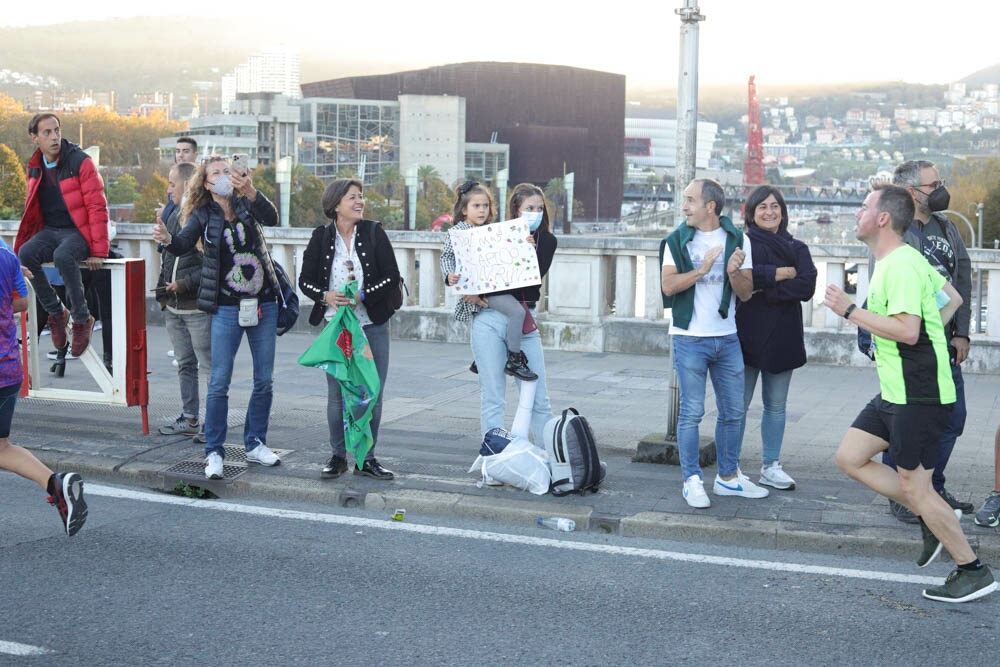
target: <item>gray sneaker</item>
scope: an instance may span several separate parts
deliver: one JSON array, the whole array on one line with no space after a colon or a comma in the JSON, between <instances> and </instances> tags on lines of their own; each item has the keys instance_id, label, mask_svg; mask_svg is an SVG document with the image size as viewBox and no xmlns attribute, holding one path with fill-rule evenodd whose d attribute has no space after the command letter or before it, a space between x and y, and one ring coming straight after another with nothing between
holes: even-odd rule
<instances>
[{"instance_id":1,"label":"gray sneaker","mask_svg":"<svg viewBox=\"0 0 1000 667\"><path fill-rule=\"evenodd\" d=\"M922 533L923 548L920 556L916 562L917 566L922 568L927 566L936 559L943 549L943 545L930 529L926 525L920 517L917 517ZM961 510L953 510L960 521L962 514Z\"/></svg>"},{"instance_id":2,"label":"gray sneaker","mask_svg":"<svg viewBox=\"0 0 1000 667\"><path fill-rule=\"evenodd\" d=\"M967 602L983 597L996 590L997 584L988 566L983 565L981 569L973 571L956 568L949 574L942 586L922 590L923 596L929 599L943 602L958 603Z\"/></svg>"},{"instance_id":3,"label":"gray sneaker","mask_svg":"<svg viewBox=\"0 0 1000 667\"><path fill-rule=\"evenodd\" d=\"M159 433L165 435L198 435L200 428L199 424L196 420L193 424L185 417L181 415L171 424L166 425L159 428Z\"/></svg>"},{"instance_id":4,"label":"gray sneaker","mask_svg":"<svg viewBox=\"0 0 1000 667\"><path fill-rule=\"evenodd\" d=\"M915 524L919 522L919 518L905 506L890 499L888 501L891 512L895 518L904 523Z\"/></svg>"},{"instance_id":5,"label":"gray sneaker","mask_svg":"<svg viewBox=\"0 0 1000 667\"><path fill-rule=\"evenodd\" d=\"M974 521L977 525L991 527L997 527L1000 523L1000 491L992 491L985 501L983 505L975 515Z\"/></svg>"}]
</instances>

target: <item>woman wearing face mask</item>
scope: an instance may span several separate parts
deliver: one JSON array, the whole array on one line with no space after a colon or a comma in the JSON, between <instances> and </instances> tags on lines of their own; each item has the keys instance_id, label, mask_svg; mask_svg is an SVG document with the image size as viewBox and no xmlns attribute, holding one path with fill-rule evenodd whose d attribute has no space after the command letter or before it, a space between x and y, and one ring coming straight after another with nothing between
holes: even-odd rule
<instances>
[{"instance_id":1,"label":"woman wearing face mask","mask_svg":"<svg viewBox=\"0 0 1000 667\"><path fill-rule=\"evenodd\" d=\"M507 318L501 313L487 306L491 297L470 295L463 298L472 314L471 343L481 391L481 430L483 434L494 428L504 427L505 412L507 345ZM531 435L532 441L540 445L543 441L543 428L552 415L546 389L546 375L540 335L537 328L521 336L521 351L527 360L527 364L538 377L534 382L519 381L520 389L519 408L511 429L514 434L524 437ZM510 218L529 217L529 226L538 258L540 274L544 278L551 265L557 246L557 238L550 232L549 220L544 193L539 187L529 183L523 183L514 187L509 197L508 209ZM534 318L534 308L540 297L540 284L506 292L525 304Z\"/></svg>"},{"instance_id":2,"label":"woman wearing face mask","mask_svg":"<svg viewBox=\"0 0 1000 667\"><path fill-rule=\"evenodd\" d=\"M153 238L176 256L189 252L201 240L205 249L197 301L198 310L212 314L211 331L212 366L206 400L205 435L206 445L205 476L210 479L222 479L228 416L228 394L235 358L245 332L253 358L253 388L246 414L243 437L248 462L272 467L281 461L267 446L267 433L272 400L272 383L278 311L276 280L265 267L264 255L266 248L256 225L276 226L278 222L275 206L254 187L250 173L232 173L225 157L211 156L201 163L190 183L181 214L187 224L176 234L170 234L160 221L154 225Z\"/></svg>"}]
</instances>

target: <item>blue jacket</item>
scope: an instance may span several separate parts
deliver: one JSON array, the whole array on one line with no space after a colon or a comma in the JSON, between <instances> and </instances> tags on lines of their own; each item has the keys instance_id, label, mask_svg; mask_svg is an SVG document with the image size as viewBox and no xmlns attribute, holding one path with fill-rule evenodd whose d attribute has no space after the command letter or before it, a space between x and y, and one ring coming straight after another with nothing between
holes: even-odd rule
<instances>
[{"instance_id":1,"label":"blue jacket","mask_svg":"<svg viewBox=\"0 0 1000 667\"><path fill-rule=\"evenodd\" d=\"M754 292L749 300L737 303L736 314L737 328L745 364L770 373L779 373L803 366L806 362L801 302L808 302L815 293L817 272L807 245L785 232L772 233L752 226L747 232L752 248ZM775 281L776 268L786 266L795 266L797 276L791 280Z\"/></svg>"}]
</instances>

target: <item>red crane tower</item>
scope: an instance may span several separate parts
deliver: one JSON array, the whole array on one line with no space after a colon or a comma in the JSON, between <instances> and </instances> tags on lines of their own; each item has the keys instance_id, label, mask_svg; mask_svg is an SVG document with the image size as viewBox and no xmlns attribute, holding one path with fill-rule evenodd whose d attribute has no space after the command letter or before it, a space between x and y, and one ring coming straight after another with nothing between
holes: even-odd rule
<instances>
[{"instance_id":1,"label":"red crane tower","mask_svg":"<svg viewBox=\"0 0 1000 667\"><path fill-rule=\"evenodd\" d=\"M743 178L744 186L754 186L763 184L767 181L763 160L763 137L760 118L760 111L754 79L756 78L751 74L748 83L748 134L747 153L743 170Z\"/></svg>"}]
</instances>

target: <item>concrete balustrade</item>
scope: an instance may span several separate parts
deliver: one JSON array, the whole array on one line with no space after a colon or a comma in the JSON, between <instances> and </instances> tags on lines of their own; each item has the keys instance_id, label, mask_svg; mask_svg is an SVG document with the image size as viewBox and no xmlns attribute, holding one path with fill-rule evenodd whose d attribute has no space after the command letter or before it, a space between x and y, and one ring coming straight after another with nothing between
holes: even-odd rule
<instances>
[{"instance_id":1,"label":"concrete balustrade","mask_svg":"<svg viewBox=\"0 0 1000 667\"><path fill-rule=\"evenodd\" d=\"M557 255L543 285L543 298L536 309L545 346L576 351L669 354L668 311L663 311L659 286L658 239L572 236L560 235ZM403 309L393 318L393 337L468 342L468 324L454 322L452 313L457 295L446 290L438 263L444 235L431 232L389 231L397 261L409 291ZM855 348L855 327L822 306L823 289L830 281L842 284L850 268L857 263L857 302L861 303L868 291L867 248L857 244L817 244L809 246L819 272L816 298L802 306L807 329L807 349L811 362L860 365L872 363ZM972 353L963 368L971 372L1000 372L1000 250L970 249L974 269L983 271L983 302L988 308L983 334L973 334ZM147 224L118 223L116 241L123 255L146 259L148 289L154 289L160 261ZM297 228L266 228L273 255L296 278L312 230ZM0 236L12 245L18 222L0 220ZM150 318L156 319L159 308L150 299ZM978 309L973 281L973 312ZM308 327L303 316L297 326ZM303 303L303 312L308 312L309 303Z\"/></svg>"}]
</instances>

